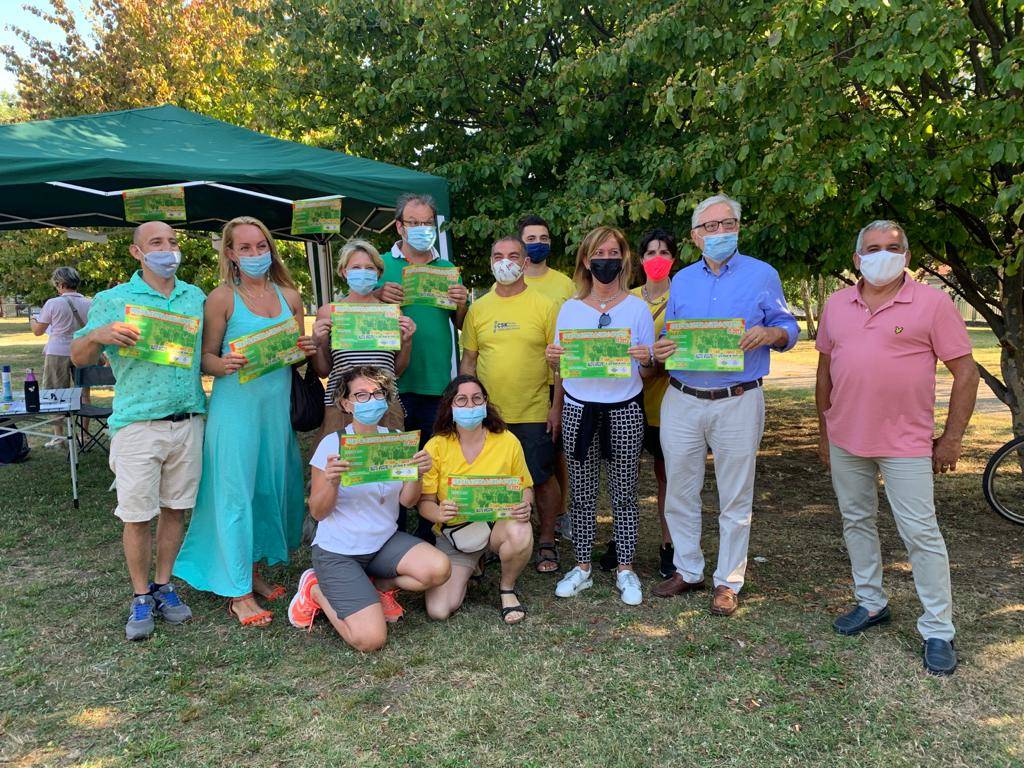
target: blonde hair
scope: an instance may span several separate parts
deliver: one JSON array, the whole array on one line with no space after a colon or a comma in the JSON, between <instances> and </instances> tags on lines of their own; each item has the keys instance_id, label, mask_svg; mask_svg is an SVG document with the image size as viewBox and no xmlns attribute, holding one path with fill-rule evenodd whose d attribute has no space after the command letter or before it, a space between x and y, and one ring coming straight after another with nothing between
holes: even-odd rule
<instances>
[{"instance_id":1,"label":"blonde hair","mask_svg":"<svg viewBox=\"0 0 1024 768\"><path fill-rule=\"evenodd\" d=\"M244 225L256 226L262 232L268 243L272 260L269 272L270 279L277 285L297 290L297 287L288 269L281 259L274 239L269 230L263 222L253 217L247 216L239 216L226 223L222 231L219 258L219 266L220 280L222 284L234 284L236 279L239 279L237 267L226 254L226 250L234 247L233 233L236 227Z\"/></svg>"},{"instance_id":2,"label":"blonde hair","mask_svg":"<svg viewBox=\"0 0 1024 768\"><path fill-rule=\"evenodd\" d=\"M632 254L627 240L622 231L617 228L608 226L601 226L592 230L586 235L578 248L576 266L573 278L577 288L576 298L583 299L589 295L593 288L593 276L585 263L591 258L601 244L610 237L614 237L620 249L622 256L622 269L618 278L619 285L623 290L627 290L632 267Z\"/></svg>"},{"instance_id":3,"label":"blonde hair","mask_svg":"<svg viewBox=\"0 0 1024 768\"><path fill-rule=\"evenodd\" d=\"M357 252L361 251L367 254L373 263L379 274L383 274L384 268L384 263L378 251L369 241L362 239L355 238L347 241L342 247L338 257L337 269L339 276L344 276L344 271L347 267L350 259Z\"/></svg>"}]
</instances>

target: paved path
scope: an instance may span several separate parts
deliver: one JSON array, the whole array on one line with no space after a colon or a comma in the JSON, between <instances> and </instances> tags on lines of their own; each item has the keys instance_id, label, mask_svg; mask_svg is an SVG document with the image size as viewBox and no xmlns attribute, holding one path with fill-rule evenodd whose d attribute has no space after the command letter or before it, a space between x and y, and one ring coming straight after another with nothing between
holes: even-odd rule
<instances>
[{"instance_id":1,"label":"paved path","mask_svg":"<svg viewBox=\"0 0 1024 768\"><path fill-rule=\"evenodd\" d=\"M813 389L815 385L816 370L813 364L786 362L785 355L772 354L771 373L766 380L766 387L770 389ZM994 394L985 382L980 381L976 412L981 413L1003 413L1009 416L1009 409ZM947 373L939 373L936 386L937 406L943 409L947 407L952 383L952 376Z\"/></svg>"}]
</instances>

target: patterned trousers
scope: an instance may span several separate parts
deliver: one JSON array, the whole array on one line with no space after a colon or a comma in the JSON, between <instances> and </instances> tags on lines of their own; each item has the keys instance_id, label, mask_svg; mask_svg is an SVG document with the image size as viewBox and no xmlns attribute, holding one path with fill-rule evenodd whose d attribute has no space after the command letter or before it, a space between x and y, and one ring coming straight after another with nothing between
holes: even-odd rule
<instances>
[{"instance_id":1,"label":"patterned trousers","mask_svg":"<svg viewBox=\"0 0 1024 768\"><path fill-rule=\"evenodd\" d=\"M562 427L570 485L570 511L576 560L581 563L590 563L596 531L596 515L601 465L605 466L613 515L613 534L619 564L631 564L636 550L639 525L637 490L639 463L644 434L645 420L642 406L637 401L601 414L600 420L610 420L611 456L609 462L601 458L599 435L595 433L583 462L574 460L570 454L578 433L583 413L583 406L566 398L563 408ZM605 426L600 422L598 431Z\"/></svg>"}]
</instances>

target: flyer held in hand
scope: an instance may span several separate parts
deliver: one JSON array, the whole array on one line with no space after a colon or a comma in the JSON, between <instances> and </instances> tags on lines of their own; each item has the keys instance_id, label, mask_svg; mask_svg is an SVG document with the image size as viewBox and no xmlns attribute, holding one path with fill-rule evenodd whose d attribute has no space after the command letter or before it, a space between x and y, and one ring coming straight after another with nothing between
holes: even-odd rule
<instances>
[{"instance_id":1,"label":"flyer held in hand","mask_svg":"<svg viewBox=\"0 0 1024 768\"><path fill-rule=\"evenodd\" d=\"M127 304L125 308L125 322L139 330L140 337L134 346L118 348L118 354L123 357L139 359L157 364L188 368L192 366L198 340L200 318L180 314L145 306Z\"/></svg>"},{"instance_id":2,"label":"flyer held in hand","mask_svg":"<svg viewBox=\"0 0 1024 768\"><path fill-rule=\"evenodd\" d=\"M523 502L522 478L515 476L482 476L457 475L449 477L447 498L458 506L458 515L445 525L456 525L465 522L485 521L489 522L510 517L512 509Z\"/></svg>"},{"instance_id":3,"label":"flyer held in hand","mask_svg":"<svg viewBox=\"0 0 1024 768\"><path fill-rule=\"evenodd\" d=\"M398 306L391 304L364 304L336 303L331 305L331 349L362 351L385 350L396 351L401 348L401 340L399 320L401 314Z\"/></svg>"},{"instance_id":4,"label":"flyer held in hand","mask_svg":"<svg viewBox=\"0 0 1024 768\"><path fill-rule=\"evenodd\" d=\"M665 363L666 370L707 371L735 371L744 369L744 353L739 347L739 342L745 331L745 321L741 318L729 319L688 319L668 321L665 326L666 336L677 344L677 350Z\"/></svg>"},{"instance_id":5,"label":"flyer held in hand","mask_svg":"<svg viewBox=\"0 0 1024 768\"><path fill-rule=\"evenodd\" d=\"M338 433L340 442L339 455L341 460L350 462L350 469L342 475L341 485L348 486L370 483L399 481L404 482L417 480L419 476L418 465L412 460L419 448L420 431L358 435Z\"/></svg>"},{"instance_id":6,"label":"flyer held in hand","mask_svg":"<svg viewBox=\"0 0 1024 768\"><path fill-rule=\"evenodd\" d=\"M305 352L297 346L299 335L299 327L296 318L292 317L287 320L268 327L260 331L237 338L229 342L230 351L243 355L249 362L238 371L239 383L244 384L268 373L307 359Z\"/></svg>"},{"instance_id":7,"label":"flyer held in hand","mask_svg":"<svg viewBox=\"0 0 1024 768\"><path fill-rule=\"evenodd\" d=\"M564 330L559 332L559 343L565 350L560 362L560 374L563 379L578 378L629 378L632 373L632 364L628 352L632 332L627 328L591 330Z\"/></svg>"},{"instance_id":8,"label":"flyer held in hand","mask_svg":"<svg viewBox=\"0 0 1024 768\"><path fill-rule=\"evenodd\" d=\"M435 267L427 265L410 265L403 269L403 284L404 299L401 305L427 305L449 310L456 310L456 304L448 298L447 294L450 287L458 284L460 270L456 267Z\"/></svg>"}]
</instances>

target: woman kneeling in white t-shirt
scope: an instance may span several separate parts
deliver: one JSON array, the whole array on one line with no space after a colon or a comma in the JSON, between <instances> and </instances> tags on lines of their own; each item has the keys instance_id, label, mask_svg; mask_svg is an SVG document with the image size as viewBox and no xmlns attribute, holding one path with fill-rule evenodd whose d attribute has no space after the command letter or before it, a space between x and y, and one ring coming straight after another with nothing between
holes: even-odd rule
<instances>
[{"instance_id":1,"label":"woman kneeling in white t-shirt","mask_svg":"<svg viewBox=\"0 0 1024 768\"><path fill-rule=\"evenodd\" d=\"M422 486L421 479L340 486L342 475L350 469L349 462L340 459L338 432L324 436L311 459L312 487L309 502L310 515L320 523L312 547L313 568L304 572L289 609L289 619L295 627L310 628L317 612L322 610L344 641L359 651L374 651L384 646L387 636L386 623L399 620L404 612L394 597L399 589L422 592L447 582L451 571L448 557L429 544L396 528L399 503L411 508L419 502ZM388 429L376 426L396 396L394 380L385 370L361 366L345 373L338 388L338 404L354 418L346 430L347 435L387 433ZM414 455L421 478L432 466L431 456L422 450Z\"/></svg>"}]
</instances>

